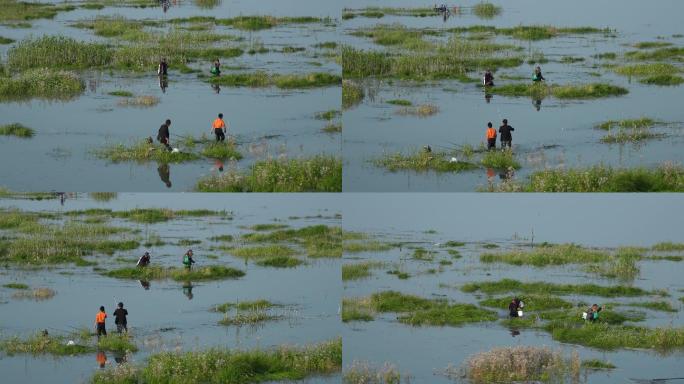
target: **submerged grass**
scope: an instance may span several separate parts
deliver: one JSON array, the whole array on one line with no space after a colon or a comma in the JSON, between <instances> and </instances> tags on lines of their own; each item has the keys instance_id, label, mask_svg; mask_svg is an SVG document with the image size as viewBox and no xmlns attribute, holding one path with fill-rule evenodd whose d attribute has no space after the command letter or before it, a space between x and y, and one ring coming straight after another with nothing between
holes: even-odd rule
<instances>
[{"instance_id":1,"label":"submerged grass","mask_svg":"<svg viewBox=\"0 0 684 384\"><path fill-rule=\"evenodd\" d=\"M380 158L374 160L373 163L377 166L385 168L393 172L400 170L411 170L421 172L429 171L442 172L461 172L476 169L478 165L465 161L450 161L445 153L431 152L420 150L407 155L401 153L387 154Z\"/></svg>"},{"instance_id":2,"label":"submerged grass","mask_svg":"<svg viewBox=\"0 0 684 384\"><path fill-rule=\"evenodd\" d=\"M508 84L489 88L488 91L494 94L498 94L503 96L522 97L530 97L537 100L550 96L560 99L592 99L626 95L629 91L625 88L605 83L597 83L577 85L549 85L541 83L518 83L516 84Z\"/></svg>"},{"instance_id":3,"label":"submerged grass","mask_svg":"<svg viewBox=\"0 0 684 384\"><path fill-rule=\"evenodd\" d=\"M266 267L285 268L293 268L303 264L305 262L295 257L287 256L274 256L272 257L268 257L262 258L256 261L255 264Z\"/></svg>"},{"instance_id":4,"label":"submerged grass","mask_svg":"<svg viewBox=\"0 0 684 384\"><path fill-rule=\"evenodd\" d=\"M522 184L505 184L498 187L502 190L534 192L680 192L684 191L684 169L680 165L664 164L655 169L639 168L627 168L621 169L603 165L598 165L587 168L563 169L551 169L533 172L529 177L529 181Z\"/></svg>"},{"instance_id":5,"label":"submerged grass","mask_svg":"<svg viewBox=\"0 0 684 384\"><path fill-rule=\"evenodd\" d=\"M340 372L342 363L342 339L339 338L303 347L293 347L283 346L269 350L258 349L249 351L229 350L220 348L189 352L164 352L152 355L144 366L134 366L126 365L111 369L96 372L91 381L96 384L119 384L130 383L149 384L163 382L209 382L218 381L228 384L257 383L267 381L300 380L313 375L322 375Z\"/></svg>"},{"instance_id":6,"label":"submerged grass","mask_svg":"<svg viewBox=\"0 0 684 384\"><path fill-rule=\"evenodd\" d=\"M352 81L345 79L342 83L342 105L343 109L347 109L360 103L364 99L365 95L362 87L358 84Z\"/></svg>"},{"instance_id":7,"label":"submerged grass","mask_svg":"<svg viewBox=\"0 0 684 384\"><path fill-rule=\"evenodd\" d=\"M439 111L439 106L432 104L422 104L415 106L406 106L398 109L396 112L398 115L407 116L428 117L438 113Z\"/></svg>"},{"instance_id":8,"label":"submerged grass","mask_svg":"<svg viewBox=\"0 0 684 384\"><path fill-rule=\"evenodd\" d=\"M24 289L20 290L12 294L12 298L19 299L26 299L40 301L48 300L54 297L58 293L54 290L49 288L40 287L42 288Z\"/></svg>"},{"instance_id":9,"label":"submerged grass","mask_svg":"<svg viewBox=\"0 0 684 384\"><path fill-rule=\"evenodd\" d=\"M104 275L110 277L124 279L151 280L170 279L178 281L192 281L217 280L242 277L246 274L243 271L229 267L217 265L198 267L192 269L169 267L150 266L142 268L138 267L130 267L113 270L105 272Z\"/></svg>"},{"instance_id":10,"label":"submerged grass","mask_svg":"<svg viewBox=\"0 0 684 384\"><path fill-rule=\"evenodd\" d=\"M399 384L403 382L408 383L410 382L410 375L403 376L393 365L387 363L380 367L372 365L367 362L353 361L351 365L344 369L342 377L342 382L345 384Z\"/></svg>"},{"instance_id":11,"label":"submerged grass","mask_svg":"<svg viewBox=\"0 0 684 384\"><path fill-rule=\"evenodd\" d=\"M33 136L35 132L32 128L27 127L19 123L11 123L13 124L1 125L0 128L0 135L9 136L14 136L24 138L29 138Z\"/></svg>"},{"instance_id":12,"label":"submerged grass","mask_svg":"<svg viewBox=\"0 0 684 384\"><path fill-rule=\"evenodd\" d=\"M124 98L118 101L117 106L128 107L149 108L157 105L160 101L159 97L147 95L142 95L144 96L130 97Z\"/></svg>"},{"instance_id":13,"label":"submerged grass","mask_svg":"<svg viewBox=\"0 0 684 384\"><path fill-rule=\"evenodd\" d=\"M516 347L504 347L496 348L486 352L482 352L470 357L465 364L465 376L473 383L516 382L525 382L530 381L556 383L580 381L580 361L577 352L567 359L560 351L553 351L547 347L518 346Z\"/></svg>"},{"instance_id":14,"label":"submerged grass","mask_svg":"<svg viewBox=\"0 0 684 384\"><path fill-rule=\"evenodd\" d=\"M366 297L367 298L342 298L342 305L341 318L343 322L358 321L370 321L374 320L375 312L372 308L371 299Z\"/></svg>"},{"instance_id":15,"label":"submerged grass","mask_svg":"<svg viewBox=\"0 0 684 384\"><path fill-rule=\"evenodd\" d=\"M227 173L205 177L198 182L197 190L204 192L340 192L342 187L341 183L342 175L342 163L340 159L327 155L319 155L308 158L284 160L278 160L274 159L258 161L252 165L249 171L242 173Z\"/></svg>"},{"instance_id":16,"label":"submerged grass","mask_svg":"<svg viewBox=\"0 0 684 384\"><path fill-rule=\"evenodd\" d=\"M460 289L464 292L481 292L490 295L511 292L517 292L527 294L547 294L570 295L581 295L607 297L626 297L647 296L655 293L640 288L623 285L606 286L602 286L594 284L559 284L544 282L523 282L511 279L503 279L498 281L480 282L476 282L464 284Z\"/></svg>"},{"instance_id":17,"label":"submerged grass","mask_svg":"<svg viewBox=\"0 0 684 384\"><path fill-rule=\"evenodd\" d=\"M211 309L212 311L217 312L225 313L233 309L244 311L262 309L269 309L277 305L265 299L256 299L258 300L245 301L229 302L213 306Z\"/></svg>"}]
</instances>

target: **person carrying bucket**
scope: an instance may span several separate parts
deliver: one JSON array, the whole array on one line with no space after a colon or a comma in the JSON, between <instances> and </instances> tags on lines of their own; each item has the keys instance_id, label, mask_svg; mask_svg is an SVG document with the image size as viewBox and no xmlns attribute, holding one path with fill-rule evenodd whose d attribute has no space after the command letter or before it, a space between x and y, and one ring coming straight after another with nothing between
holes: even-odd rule
<instances>
[{"instance_id":1,"label":"person carrying bucket","mask_svg":"<svg viewBox=\"0 0 684 384\"><path fill-rule=\"evenodd\" d=\"M183 262L184 266L188 269L190 269L192 268L192 264L196 263L195 262L193 258L193 253L192 249L189 249L185 254L183 258Z\"/></svg>"}]
</instances>

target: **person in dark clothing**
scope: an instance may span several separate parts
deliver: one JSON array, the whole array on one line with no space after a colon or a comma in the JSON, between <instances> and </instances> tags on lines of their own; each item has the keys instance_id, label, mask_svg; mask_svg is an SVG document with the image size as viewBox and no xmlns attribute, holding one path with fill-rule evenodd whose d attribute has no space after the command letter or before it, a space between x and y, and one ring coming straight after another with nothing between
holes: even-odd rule
<instances>
[{"instance_id":1,"label":"person in dark clothing","mask_svg":"<svg viewBox=\"0 0 684 384\"><path fill-rule=\"evenodd\" d=\"M172 184L170 180L170 167L168 163L161 163L158 167L158 173L161 180L166 186L167 188L171 188Z\"/></svg>"},{"instance_id":2,"label":"person in dark clothing","mask_svg":"<svg viewBox=\"0 0 684 384\"><path fill-rule=\"evenodd\" d=\"M505 149L507 147L510 149L512 145L512 136L511 132L515 129L509 125L507 119L503 119L503 125L499 129L501 144L502 149Z\"/></svg>"},{"instance_id":3,"label":"person in dark clothing","mask_svg":"<svg viewBox=\"0 0 684 384\"><path fill-rule=\"evenodd\" d=\"M98 313L96 314L96 318L95 322L97 335L98 339L99 339L101 335L107 336L106 327L105 319L107 318L107 316L104 306L101 306Z\"/></svg>"},{"instance_id":4,"label":"person in dark clothing","mask_svg":"<svg viewBox=\"0 0 684 384\"><path fill-rule=\"evenodd\" d=\"M167 149L167 150L171 151L172 149L170 145L170 139L169 141L170 135L169 128L171 123L171 119L167 119L164 124L161 125L158 131L157 139L160 143L164 144Z\"/></svg>"},{"instance_id":5,"label":"person in dark clothing","mask_svg":"<svg viewBox=\"0 0 684 384\"><path fill-rule=\"evenodd\" d=\"M166 76L168 75L167 70L168 72L168 65L165 58L162 58L159 63L158 68L158 75L161 76Z\"/></svg>"},{"instance_id":6,"label":"person in dark clothing","mask_svg":"<svg viewBox=\"0 0 684 384\"><path fill-rule=\"evenodd\" d=\"M508 310L509 308L509 317L514 318L520 317L518 315L519 302L518 304L518 298L514 298L509 305Z\"/></svg>"},{"instance_id":7,"label":"person in dark clothing","mask_svg":"<svg viewBox=\"0 0 684 384\"><path fill-rule=\"evenodd\" d=\"M541 69L539 66L537 66L534 71L533 80L534 82L538 82L545 81L545 79L542 74Z\"/></svg>"},{"instance_id":8,"label":"person in dark clothing","mask_svg":"<svg viewBox=\"0 0 684 384\"><path fill-rule=\"evenodd\" d=\"M497 134L491 122L488 122L487 127L488 127L486 131L487 147L488 151L496 148L496 138Z\"/></svg>"},{"instance_id":9,"label":"person in dark clothing","mask_svg":"<svg viewBox=\"0 0 684 384\"><path fill-rule=\"evenodd\" d=\"M149 265L151 260L149 252L145 252L139 259L136 265L136 266L141 267L145 267Z\"/></svg>"},{"instance_id":10,"label":"person in dark clothing","mask_svg":"<svg viewBox=\"0 0 684 384\"><path fill-rule=\"evenodd\" d=\"M117 327L117 333L121 334L123 330L127 332L127 318L126 318L128 314L127 310L123 308L123 302L118 302L118 308L114 311L113 315L115 316L115 323Z\"/></svg>"},{"instance_id":11,"label":"person in dark clothing","mask_svg":"<svg viewBox=\"0 0 684 384\"><path fill-rule=\"evenodd\" d=\"M494 82L494 77L491 71L489 70L487 70L484 75L483 82L484 86L494 86L493 80Z\"/></svg>"}]
</instances>

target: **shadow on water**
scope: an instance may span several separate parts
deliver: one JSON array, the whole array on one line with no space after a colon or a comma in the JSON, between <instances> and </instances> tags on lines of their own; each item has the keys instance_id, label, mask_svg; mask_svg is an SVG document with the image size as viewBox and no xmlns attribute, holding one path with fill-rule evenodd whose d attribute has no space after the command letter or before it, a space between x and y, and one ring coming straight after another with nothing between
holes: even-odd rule
<instances>
[{"instance_id":1,"label":"shadow on water","mask_svg":"<svg viewBox=\"0 0 684 384\"><path fill-rule=\"evenodd\" d=\"M191 300L194 298L193 289L193 285L191 281L187 281L183 283L182 290L183 294L189 299L187 300Z\"/></svg>"}]
</instances>

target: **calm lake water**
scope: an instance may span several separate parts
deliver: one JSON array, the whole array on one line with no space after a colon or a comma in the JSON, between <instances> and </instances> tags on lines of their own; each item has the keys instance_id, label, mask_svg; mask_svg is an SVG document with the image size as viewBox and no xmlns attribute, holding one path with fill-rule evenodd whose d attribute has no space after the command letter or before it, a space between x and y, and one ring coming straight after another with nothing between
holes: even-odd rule
<instances>
[{"instance_id":1,"label":"calm lake water","mask_svg":"<svg viewBox=\"0 0 684 384\"><path fill-rule=\"evenodd\" d=\"M104 203L96 202L83 195L67 199L62 207L58 200L36 201L0 200L0 208L16 207L26 211L61 212L91 208L106 208L124 210L135 208L168 207L175 209L208 209L232 212L233 220L210 217L174 219L164 223L146 225L114 220L110 224L141 229L141 237L156 233L168 245L150 248L153 264L177 266L188 247L176 245L179 239L200 240L200 244L192 245L198 265L219 264L241 269L247 273L241 279L203 282L150 281L148 290L138 280L121 280L102 276L91 267L60 266L32 271L9 266L0 271L0 285L12 282L21 282L33 287L48 287L58 292L54 298L44 301L19 300L12 297L13 290L0 287L0 337L32 334L45 328L52 334L67 334L76 328L91 327L99 306L104 305L111 316L117 302L123 301L129 312L129 326L140 351L128 356L128 362L142 363L150 354L166 350L194 350L216 346L241 349L268 348L284 344L301 345L331 339L340 335L338 310L341 294L340 269L341 261L337 259L306 259L306 265L288 269L260 267L214 249L219 243L208 241L209 237L228 234L237 235L249 232L244 226L271 223L276 219L294 228L320 224L341 226L341 205L335 198L324 195L261 194L236 196L187 194L119 194L117 199ZM98 367L95 353L73 357L62 357L21 355L11 356L0 355L0 370L3 374L3 383L85 383ZM285 315L283 320L266 323L257 327L248 326L238 327L217 325L223 314L208 311L216 304L256 299L266 299L285 306L274 313ZM120 252L112 256L94 257L98 268L111 269L129 266L116 258L137 259L146 248L128 252ZM338 376L311 378L307 383L336 383L341 380ZM107 353L107 366L116 365L115 354ZM207 255L217 255L218 259L208 259ZM113 328L113 319L107 325Z\"/></svg>"},{"instance_id":2,"label":"calm lake water","mask_svg":"<svg viewBox=\"0 0 684 384\"><path fill-rule=\"evenodd\" d=\"M524 49L519 54L526 56L540 51L549 62L542 65L544 75L550 84L578 84L605 82L629 88L627 96L583 101L563 101L550 97L536 105L529 97L513 98L495 95L488 101L478 83L463 83L448 80L418 84L399 81L362 81L367 96L363 103L344 112L343 150L345 162L344 191L472 191L500 181L499 173L481 169L457 174L407 171L389 172L370 163L385 153L408 152L430 145L434 150L445 151L467 144L477 147L483 142L487 121L499 126L505 117L515 129L513 136L514 150L523 167L515 173L515 179L522 180L533 171L548 168L586 166L601 164L623 167L645 166L652 167L667 161L682 163L683 126L684 114L679 105L684 93L684 86L658 86L641 84L637 80L619 76L604 68L601 64L624 64L619 54L634 50L633 43L648 41L670 42L677 47L683 46L681 22L678 16L684 9L684 3L674 0L645 3L636 0L598 2L584 1L522 1L491 1L502 7L501 15L491 20L482 20L471 14L467 8L479 2L472 1L450 4L463 7L463 13L443 21L441 17L409 17L387 16L377 19L359 17L342 22L341 40L346 44L365 49L383 49L368 39L348 35L355 30L380 24L400 24L412 28L444 29L472 25L493 25L499 27L512 27L520 25L550 25L560 27L589 26L616 30L615 37L598 34L566 36L534 42L520 41L507 37L498 37L493 41L518 45ZM605 144L598 141L606 133L593 127L606 120L638 118L643 116L674 124L654 130L666 134L666 138L646 141L639 144ZM441 108L438 114L425 118L396 115L397 107L385 102L397 98L410 100L415 104L433 104ZM518 67L495 72L496 84L514 83L522 80L503 80L505 76L530 80L535 66L526 63ZM408 1L373 1L351 0L346 2L347 8L430 6ZM618 60L599 60L591 56L608 52L618 52ZM572 64L560 63L563 56L582 57L584 61ZM482 73L470 73L470 77L479 78ZM488 181L488 173L495 176Z\"/></svg>"}]
</instances>

